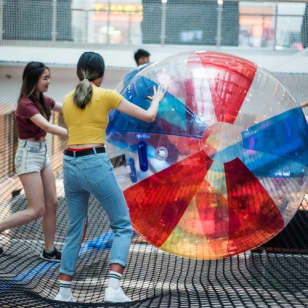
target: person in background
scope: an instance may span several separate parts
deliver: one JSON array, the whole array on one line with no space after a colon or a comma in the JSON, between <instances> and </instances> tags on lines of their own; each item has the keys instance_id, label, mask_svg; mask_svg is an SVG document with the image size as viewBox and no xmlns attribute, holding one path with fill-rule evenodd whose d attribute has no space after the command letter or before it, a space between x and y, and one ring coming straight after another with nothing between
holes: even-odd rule
<instances>
[{"instance_id":1,"label":"person in background","mask_svg":"<svg viewBox=\"0 0 308 308\"><path fill-rule=\"evenodd\" d=\"M113 173L113 168L110 160L106 153L105 144L105 133L108 123L108 114L110 110L114 109L147 122L151 122L155 120L158 110L159 104L165 93L161 87L155 88L150 107L146 110L131 103L114 91L100 87L104 77L105 64L103 58L100 54L92 52L86 52L81 55L77 65L77 75L80 81L75 90L68 94L65 98L63 106L63 114L69 136L68 145L64 152L63 168L64 172L64 187L69 219L69 224L61 262L59 282L60 288L55 300L76 302L72 294L71 285L87 218L89 195L93 194L107 213L114 234L109 263L109 277L104 299L107 302L128 302L132 300L125 294L120 285L120 280L126 266L132 235L132 229L129 212L125 199Z\"/></svg>"},{"instance_id":2,"label":"person in background","mask_svg":"<svg viewBox=\"0 0 308 308\"><path fill-rule=\"evenodd\" d=\"M137 65L137 68L130 71L124 76L122 84L116 89L119 90L119 91L125 88L126 88L135 75L147 67L150 63L150 56L151 56L149 52L143 49L138 49L134 54L134 58Z\"/></svg>"},{"instance_id":3,"label":"person in background","mask_svg":"<svg viewBox=\"0 0 308 308\"><path fill-rule=\"evenodd\" d=\"M138 68L141 64L142 65L150 63L150 58L151 54L147 51L143 49L138 49L134 54L134 58L136 62Z\"/></svg>"},{"instance_id":4,"label":"person in background","mask_svg":"<svg viewBox=\"0 0 308 308\"><path fill-rule=\"evenodd\" d=\"M56 191L55 177L53 173L47 151L46 134L49 133L61 136L67 136L67 130L62 127L54 125L49 122L52 110L60 112L62 109L62 105L57 103L51 98L45 95L48 89L50 82L50 69L44 64L40 62L31 62L26 65L23 73L21 89L16 111L16 123L18 138L18 145L15 158L15 166L16 172L23 186L28 203L27 208L10 215L7 219L0 221L0 233L4 231L27 223L42 217L42 227L44 235L45 246L40 257L46 260L60 262L61 254L54 246L56 227L56 212L58 205L58 201Z\"/></svg>"}]
</instances>

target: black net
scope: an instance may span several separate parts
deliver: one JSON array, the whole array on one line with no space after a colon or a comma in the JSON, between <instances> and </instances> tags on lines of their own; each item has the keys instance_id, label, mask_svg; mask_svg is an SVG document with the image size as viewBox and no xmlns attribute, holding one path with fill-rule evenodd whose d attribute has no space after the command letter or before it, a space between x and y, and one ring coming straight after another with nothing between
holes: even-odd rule
<instances>
[{"instance_id":1,"label":"black net","mask_svg":"<svg viewBox=\"0 0 308 308\"><path fill-rule=\"evenodd\" d=\"M307 301L308 275L307 255L303 253L283 253L277 249L275 254L262 250L255 252L247 252L237 256L215 261L192 260L174 256L157 249L136 237L132 244L125 276L122 281L123 288L134 301L129 307L290 307L304 307ZM112 233L108 226L108 220L96 200L92 198L89 209L89 225L86 239L81 249L75 277L73 283L73 292L79 303L77 304L59 303L52 300L55 296L58 289L57 281L59 265L38 259L43 243L40 220L12 230L7 234L0 236L5 252L1 257L0 278L0 307L103 307L103 291L106 285L109 249L112 242ZM58 213L57 242L58 247L62 248L67 221L65 210L64 198L59 198L60 204ZM3 206L9 213L21 209L27 204L24 195L20 194ZM305 234L297 234L291 232L284 240L290 243ZM307 231L302 225L302 233ZM302 211L307 209L302 205Z\"/></svg>"},{"instance_id":2,"label":"black net","mask_svg":"<svg viewBox=\"0 0 308 308\"><path fill-rule=\"evenodd\" d=\"M307 46L308 36L307 16L308 12L307 6L303 0L293 1L263 1L251 0L247 1L231 0L226 1L208 0L134 0L130 1L118 0L13 0L0 0L0 44L7 45L28 41L37 41L48 46L52 43L65 41L68 46L87 43L95 44L114 45L168 44L205 46L231 46L281 49L288 48L300 50Z\"/></svg>"}]
</instances>

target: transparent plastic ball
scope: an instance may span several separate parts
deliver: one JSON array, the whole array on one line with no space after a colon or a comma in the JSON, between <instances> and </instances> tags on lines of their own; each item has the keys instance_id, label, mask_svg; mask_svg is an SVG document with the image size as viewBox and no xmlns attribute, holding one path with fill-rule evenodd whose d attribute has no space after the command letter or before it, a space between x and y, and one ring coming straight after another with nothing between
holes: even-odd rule
<instances>
[{"instance_id":1,"label":"transparent plastic ball","mask_svg":"<svg viewBox=\"0 0 308 308\"><path fill-rule=\"evenodd\" d=\"M234 255L258 247L279 233L293 217L299 206L307 189L308 143L307 124L303 113L287 90L272 74L246 59L222 53L205 51L178 54L161 62L152 64L139 71L121 91L125 98L146 110L150 105L149 96L153 96L153 88L160 84L168 91L160 104L156 120L150 124L116 111L111 112L107 135L107 145L115 166L114 171L127 201L134 229L148 242L167 252L184 257L202 259L216 259Z\"/></svg>"}]
</instances>

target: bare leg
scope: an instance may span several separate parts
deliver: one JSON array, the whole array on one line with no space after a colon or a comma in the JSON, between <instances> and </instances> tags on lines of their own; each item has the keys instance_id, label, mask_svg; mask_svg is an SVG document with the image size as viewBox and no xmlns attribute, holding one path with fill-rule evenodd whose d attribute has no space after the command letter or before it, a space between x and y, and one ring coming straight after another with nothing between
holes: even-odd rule
<instances>
[{"instance_id":1,"label":"bare leg","mask_svg":"<svg viewBox=\"0 0 308 308\"><path fill-rule=\"evenodd\" d=\"M39 218L44 215L45 208L44 205L44 196L43 185L40 173L34 172L20 175L19 177L24 188L26 197L28 202L27 209L19 211L11 215L6 219L0 222L0 232L9 229L22 225Z\"/></svg>"},{"instance_id":2,"label":"bare leg","mask_svg":"<svg viewBox=\"0 0 308 308\"><path fill-rule=\"evenodd\" d=\"M110 271L113 271L118 273L122 275L124 271L125 268L121 265L119 264L110 264Z\"/></svg>"},{"instance_id":3,"label":"bare leg","mask_svg":"<svg viewBox=\"0 0 308 308\"><path fill-rule=\"evenodd\" d=\"M65 281L72 281L72 276L62 273L60 273L59 279Z\"/></svg>"},{"instance_id":4,"label":"bare leg","mask_svg":"<svg viewBox=\"0 0 308 308\"><path fill-rule=\"evenodd\" d=\"M41 171L42 180L43 184L45 201L45 213L43 217L42 223L42 227L44 235L45 245L45 250L52 250L54 247L54 242L56 230L56 213L58 205L58 201L56 191L55 177L50 166Z\"/></svg>"}]
</instances>

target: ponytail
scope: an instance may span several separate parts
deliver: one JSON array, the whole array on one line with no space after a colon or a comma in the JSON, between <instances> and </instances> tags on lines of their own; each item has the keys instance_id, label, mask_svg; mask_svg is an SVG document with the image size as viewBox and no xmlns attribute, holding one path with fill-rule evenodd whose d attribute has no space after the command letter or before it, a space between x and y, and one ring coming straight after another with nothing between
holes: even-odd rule
<instances>
[{"instance_id":1,"label":"ponytail","mask_svg":"<svg viewBox=\"0 0 308 308\"><path fill-rule=\"evenodd\" d=\"M93 92L93 88L90 82L94 81L98 78L103 77L105 68L103 57L99 54L94 52L84 52L79 59L77 65L77 75L80 81L75 90L73 98L75 105L83 110L90 102L92 98Z\"/></svg>"},{"instance_id":2,"label":"ponytail","mask_svg":"<svg viewBox=\"0 0 308 308\"><path fill-rule=\"evenodd\" d=\"M85 78L77 85L73 98L74 102L79 108L84 109L86 106L91 100L93 94L93 90L92 86L90 82L87 78Z\"/></svg>"}]
</instances>

